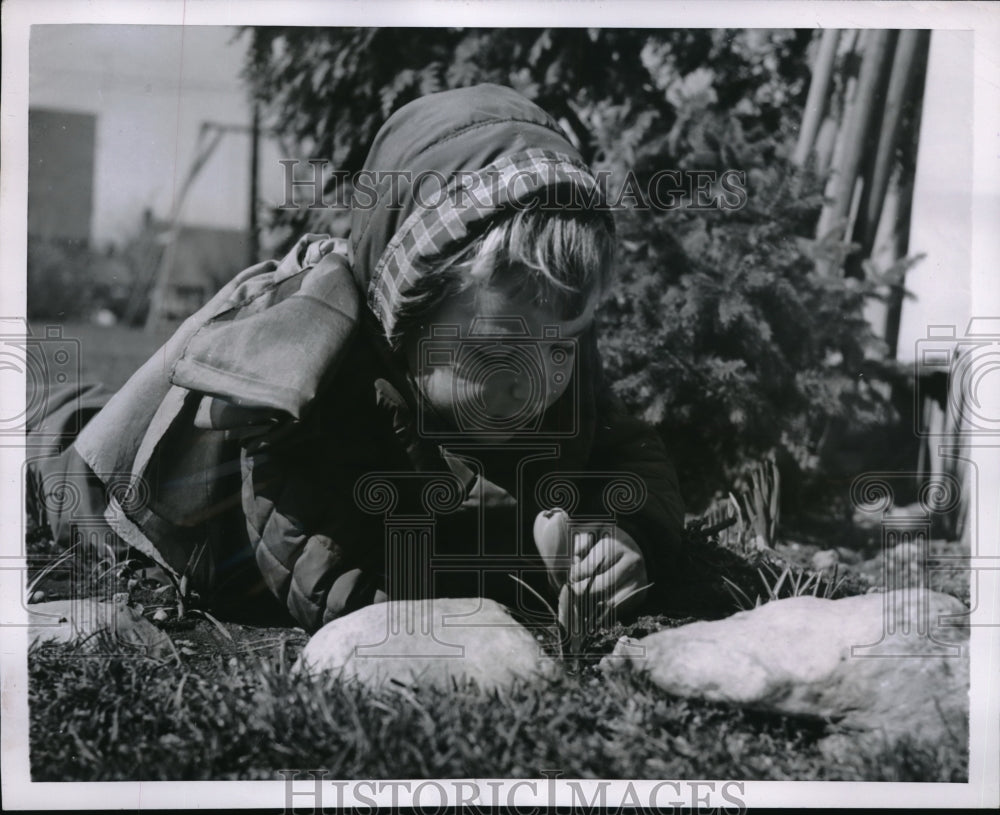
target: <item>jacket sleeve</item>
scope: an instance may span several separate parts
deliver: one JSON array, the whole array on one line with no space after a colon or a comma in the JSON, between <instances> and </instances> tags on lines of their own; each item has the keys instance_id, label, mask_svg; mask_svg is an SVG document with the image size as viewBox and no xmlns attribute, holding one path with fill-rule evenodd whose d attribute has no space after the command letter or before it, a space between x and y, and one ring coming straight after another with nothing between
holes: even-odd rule
<instances>
[{"instance_id":1,"label":"jacket sleeve","mask_svg":"<svg viewBox=\"0 0 1000 815\"><path fill-rule=\"evenodd\" d=\"M276 445L253 445L242 452L242 504L255 559L266 584L299 623L311 632L330 620L375 601L380 589L380 528L373 527L371 516L364 516L353 502L352 480L343 469L328 465L322 472L295 453Z\"/></svg>"},{"instance_id":2,"label":"jacket sleeve","mask_svg":"<svg viewBox=\"0 0 1000 815\"><path fill-rule=\"evenodd\" d=\"M630 414L620 398L613 392L605 379L593 335L587 350L595 370L594 387L595 426L588 471L628 472L637 476L645 487L646 499L637 512L619 516L618 525L635 539L644 554L649 581L662 588L674 577L679 558L684 522L684 509L676 473L660 437L651 426ZM650 597L658 593L654 587Z\"/></svg>"},{"instance_id":3,"label":"jacket sleeve","mask_svg":"<svg viewBox=\"0 0 1000 815\"><path fill-rule=\"evenodd\" d=\"M242 458L242 506L257 565L268 587L307 630L315 630L335 618L384 598L385 517L362 510L354 491L359 479L377 470L389 474L412 472L413 456L400 433L403 416L399 416L401 397L383 380L370 381L373 362L360 345L343 374L330 384L303 422L288 422L259 436L244 438ZM400 485L399 501L411 499L404 485Z\"/></svg>"}]
</instances>

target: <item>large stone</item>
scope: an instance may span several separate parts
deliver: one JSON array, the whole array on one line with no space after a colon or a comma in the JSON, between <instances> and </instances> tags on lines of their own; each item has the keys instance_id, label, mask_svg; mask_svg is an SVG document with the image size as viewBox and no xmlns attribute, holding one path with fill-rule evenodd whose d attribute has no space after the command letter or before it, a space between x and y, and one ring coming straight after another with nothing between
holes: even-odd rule
<instances>
[{"instance_id":1,"label":"large stone","mask_svg":"<svg viewBox=\"0 0 1000 815\"><path fill-rule=\"evenodd\" d=\"M953 597L930 591L900 591L828 600L805 596L775 601L722 620L693 623L633 640L624 637L604 664L607 669L626 662L649 674L654 683L669 693L784 713L822 717L850 731L865 731L889 744L904 735L949 744L964 752L968 736L969 690L968 628L960 626L967 608ZM826 741L825 748L841 753L844 744L842 735Z\"/></svg>"},{"instance_id":2,"label":"large stone","mask_svg":"<svg viewBox=\"0 0 1000 815\"><path fill-rule=\"evenodd\" d=\"M116 594L111 601L103 601L96 598L78 598L29 604L29 643L76 643L84 650L131 656L146 656L158 659L177 658L177 652L169 636L144 617L141 609L129 605L127 594Z\"/></svg>"},{"instance_id":3,"label":"large stone","mask_svg":"<svg viewBox=\"0 0 1000 815\"><path fill-rule=\"evenodd\" d=\"M952 595L967 603L970 599L970 571L963 559L969 557L970 549L966 542L931 539L925 549L911 541L902 542L890 549L881 551L874 557L858 563L852 567L851 571L860 575L873 585L888 588L916 587L924 584L932 590Z\"/></svg>"},{"instance_id":4,"label":"large stone","mask_svg":"<svg viewBox=\"0 0 1000 815\"><path fill-rule=\"evenodd\" d=\"M540 643L499 604L484 598L444 598L422 601L392 601L368 606L330 622L313 636L301 654L294 670L312 673L333 672L371 687L383 687L388 683L449 688L455 683L471 678L482 689L507 688L518 682L530 681L550 675L555 669L554 661L545 655Z\"/></svg>"}]
</instances>

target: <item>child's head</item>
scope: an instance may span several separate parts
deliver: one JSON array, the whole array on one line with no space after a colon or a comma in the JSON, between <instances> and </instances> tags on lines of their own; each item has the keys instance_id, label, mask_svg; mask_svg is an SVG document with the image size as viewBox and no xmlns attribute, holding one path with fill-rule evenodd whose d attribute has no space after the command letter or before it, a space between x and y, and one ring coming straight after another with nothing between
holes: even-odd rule
<instances>
[{"instance_id":1,"label":"child's head","mask_svg":"<svg viewBox=\"0 0 1000 815\"><path fill-rule=\"evenodd\" d=\"M427 404L446 422L473 434L480 428L495 432L529 423L565 393L576 366L577 340L592 323L596 306L609 283L614 240L606 214L587 210L530 208L497 217L481 235L451 256L423 267L417 282L397 305L395 342Z\"/></svg>"},{"instance_id":2,"label":"child's head","mask_svg":"<svg viewBox=\"0 0 1000 815\"><path fill-rule=\"evenodd\" d=\"M574 369L574 339L589 327L597 300L607 285L611 263L613 226L600 184L556 120L513 89L488 84L440 92L416 99L394 112L377 134L354 192L350 232L353 273L375 319L373 326L405 360L427 404L446 422L462 432L477 427L518 430L531 424L568 389Z\"/></svg>"}]
</instances>

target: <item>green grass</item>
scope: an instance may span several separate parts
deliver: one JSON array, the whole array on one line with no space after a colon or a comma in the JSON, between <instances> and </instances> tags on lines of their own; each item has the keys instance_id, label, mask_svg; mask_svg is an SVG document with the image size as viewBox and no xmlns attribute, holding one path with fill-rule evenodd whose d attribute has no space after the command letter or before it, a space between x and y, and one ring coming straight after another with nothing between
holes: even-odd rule
<instances>
[{"instance_id":1,"label":"green grass","mask_svg":"<svg viewBox=\"0 0 1000 815\"><path fill-rule=\"evenodd\" d=\"M149 617L158 609L171 609L170 618L161 624L177 646L179 659L165 663L107 652L89 655L71 646L34 647L28 654L32 774L35 781L277 779L279 769L325 769L335 778L540 777L542 770L557 770L569 778L714 778L740 780L804 780L965 782L968 758L956 746L905 741L889 746L858 746L842 764L831 760L819 748L830 722L762 713L671 696L656 688L645 675L627 669L606 673L596 666L622 635L637 637L689 621L679 617L645 616L628 626L617 624L590 634L583 642L584 659L568 658L559 677L498 694L466 683L445 691L429 688L412 691L391 685L375 691L336 678L292 677L288 670L308 638L301 630L217 623L189 611L178 619L173 587L162 592L136 578L139 560L105 572L113 582L103 594L127 589ZM745 574L727 570L748 591L762 575L748 565Z\"/></svg>"},{"instance_id":2,"label":"green grass","mask_svg":"<svg viewBox=\"0 0 1000 815\"><path fill-rule=\"evenodd\" d=\"M47 356L58 348L70 346L79 360L79 364L74 363L58 369L67 372L70 381L99 382L112 391L117 390L152 354L165 340L168 336L125 326L104 327L85 322L33 321L30 326L33 337L43 338L47 336L46 329L58 329L62 336L54 340L45 340L42 344ZM56 366L49 360L49 365L55 370Z\"/></svg>"},{"instance_id":3,"label":"green grass","mask_svg":"<svg viewBox=\"0 0 1000 815\"><path fill-rule=\"evenodd\" d=\"M164 662L66 645L33 647L28 654L32 776L35 781L277 779L279 769L325 769L335 778L540 777L542 770L557 770L569 778L713 778L743 780L834 780L965 781L966 761L953 746L903 742L890 749L859 748L845 764L832 762L820 751L819 740L830 731L825 721L749 711L666 695L643 674L627 669L603 672L597 662L624 635L638 637L687 620L648 615L627 626L619 623L587 635L581 646L586 658L569 657L557 677L501 693L483 691L470 682L446 690L402 688L391 684L374 691L335 676L291 676L290 667L309 638L299 629L247 627L188 613L179 619L173 612L162 625L178 648L178 659ZM127 588L149 617L158 608L175 609L173 590L157 591L128 566L110 572L106 594Z\"/></svg>"},{"instance_id":4,"label":"green grass","mask_svg":"<svg viewBox=\"0 0 1000 815\"><path fill-rule=\"evenodd\" d=\"M200 669L118 657L82 657L67 646L32 652L30 660L32 773L35 781L122 780L277 779L277 769L327 769L334 778L538 777L542 770L558 769L568 778L715 778L757 780L856 780L961 781L967 770L932 747L908 743L889 750L857 754L846 764L831 764L818 750L821 723L753 713L664 695L639 674L624 672L608 676L592 668L503 694L485 693L469 684L446 691L423 689L413 693L390 687L376 693L336 678L292 678L277 651L217 658Z\"/></svg>"}]
</instances>

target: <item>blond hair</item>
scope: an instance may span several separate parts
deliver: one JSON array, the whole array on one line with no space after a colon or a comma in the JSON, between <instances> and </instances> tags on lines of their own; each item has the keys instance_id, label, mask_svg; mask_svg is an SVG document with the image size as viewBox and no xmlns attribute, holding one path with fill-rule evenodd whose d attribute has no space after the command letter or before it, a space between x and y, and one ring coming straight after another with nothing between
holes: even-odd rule
<instances>
[{"instance_id":1,"label":"blond hair","mask_svg":"<svg viewBox=\"0 0 1000 815\"><path fill-rule=\"evenodd\" d=\"M447 258L422 260L421 273L415 285L398 303L394 346L420 325L442 302L467 293L503 286L509 295L551 309L555 318L572 319L581 313L595 290L603 294L610 284L614 245L613 225L606 212L574 209L550 210L531 208L518 210L492 221L483 233Z\"/></svg>"}]
</instances>

